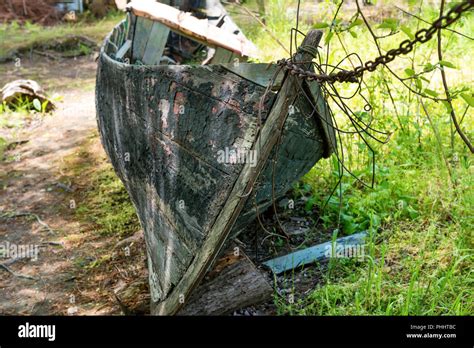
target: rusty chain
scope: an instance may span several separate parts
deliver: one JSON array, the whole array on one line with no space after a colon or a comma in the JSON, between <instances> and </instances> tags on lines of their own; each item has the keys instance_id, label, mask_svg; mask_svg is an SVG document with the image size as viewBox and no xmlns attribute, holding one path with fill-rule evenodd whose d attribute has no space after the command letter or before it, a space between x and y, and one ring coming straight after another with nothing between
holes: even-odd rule
<instances>
[{"instance_id":1,"label":"rusty chain","mask_svg":"<svg viewBox=\"0 0 474 348\"><path fill-rule=\"evenodd\" d=\"M326 74L318 74L312 71L305 70L293 62L292 58L279 60L277 64L290 72L290 74L309 81L327 82L331 83L338 82L351 82L358 83L364 72L368 71L373 73L380 64L386 65L391 62L398 56L410 53L413 49L415 44L420 43L424 43L430 40L439 31L449 26L458 20L463 13L474 7L474 0L467 0L454 7L444 16L440 16L437 20L433 22L429 28L424 28L415 33L413 41L408 39L402 42L398 48L389 50L386 54L378 57L373 61L368 61L363 65L357 67L353 70L341 70L336 73Z\"/></svg>"}]
</instances>

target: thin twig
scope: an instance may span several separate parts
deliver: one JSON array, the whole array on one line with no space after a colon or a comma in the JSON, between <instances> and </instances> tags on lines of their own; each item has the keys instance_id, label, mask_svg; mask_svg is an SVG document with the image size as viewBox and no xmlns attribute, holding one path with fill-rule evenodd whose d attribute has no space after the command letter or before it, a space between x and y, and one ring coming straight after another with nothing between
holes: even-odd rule
<instances>
[{"instance_id":1,"label":"thin twig","mask_svg":"<svg viewBox=\"0 0 474 348\"><path fill-rule=\"evenodd\" d=\"M456 130L464 142L468 147L473 154L474 152L474 148L467 137L461 129L456 116L452 102L450 93L444 68L443 66L440 66L441 75L444 89L446 97L446 99L450 106L450 115L456 129ZM443 60L442 48L441 39L442 38L441 31L438 31L438 57L439 61ZM444 8L445 0L441 0L440 11L440 16L442 15Z\"/></svg>"},{"instance_id":2,"label":"thin twig","mask_svg":"<svg viewBox=\"0 0 474 348\"><path fill-rule=\"evenodd\" d=\"M6 265L2 263L0 263L0 268L4 269L5 270L14 276L19 278L23 278L31 280L39 280L36 278L28 275L20 274L22 273L17 273L12 270Z\"/></svg>"},{"instance_id":3,"label":"thin twig","mask_svg":"<svg viewBox=\"0 0 474 348\"><path fill-rule=\"evenodd\" d=\"M26 2L27 1L23 0L23 7L24 15L27 16L28 16L27 5L26 7Z\"/></svg>"},{"instance_id":4,"label":"thin twig","mask_svg":"<svg viewBox=\"0 0 474 348\"><path fill-rule=\"evenodd\" d=\"M423 102L422 98L418 97L419 101L426 116L433 130L440 153L440 154L444 161L447 169L450 180L453 185L455 185L449 163L444 153L442 146L442 141L437 129L434 124L424 103Z\"/></svg>"},{"instance_id":5,"label":"thin twig","mask_svg":"<svg viewBox=\"0 0 474 348\"><path fill-rule=\"evenodd\" d=\"M397 79L410 91L415 94L423 97L429 99L436 101L445 100L443 99L429 96L429 95L422 93L419 92L415 90L407 84L405 83L404 79L397 75L388 65L389 64L384 64L383 67L387 68L388 71ZM373 39L378 51L381 56L382 53L381 48L378 42L378 38L368 22L368 21L365 16L360 7L359 2L360 1L356 0L356 4L358 9L358 11L362 18L369 32Z\"/></svg>"},{"instance_id":6,"label":"thin twig","mask_svg":"<svg viewBox=\"0 0 474 348\"><path fill-rule=\"evenodd\" d=\"M431 24L430 22L422 18L421 17L411 13L395 5L395 9L396 8L402 12L419 20L427 24ZM464 37L471 40L474 40L474 38L457 31L450 28L444 28L447 30Z\"/></svg>"},{"instance_id":7,"label":"thin twig","mask_svg":"<svg viewBox=\"0 0 474 348\"><path fill-rule=\"evenodd\" d=\"M26 216L32 216L36 218L37 222L50 232L52 233L56 233L55 232L54 230L50 228L50 226L43 221L41 219L38 215L30 212L20 212L14 213L16 212L9 213L8 212L1 214L0 217L9 218L19 217Z\"/></svg>"},{"instance_id":8,"label":"thin twig","mask_svg":"<svg viewBox=\"0 0 474 348\"><path fill-rule=\"evenodd\" d=\"M291 54L290 52L283 44L274 34L267 26L266 24L262 22L259 18L244 6L238 3L232 3L235 5L243 9L260 24L263 28L289 55Z\"/></svg>"}]
</instances>

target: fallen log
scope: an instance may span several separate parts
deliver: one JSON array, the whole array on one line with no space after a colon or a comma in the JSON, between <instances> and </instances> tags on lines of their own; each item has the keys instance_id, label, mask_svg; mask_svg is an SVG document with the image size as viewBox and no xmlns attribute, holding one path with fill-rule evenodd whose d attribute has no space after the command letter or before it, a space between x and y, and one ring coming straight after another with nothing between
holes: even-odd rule
<instances>
[{"instance_id":1,"label":"fallen log","mask_svg":"<svg viewBox=\"0 0 474 348\"><path fill-rule=\"evenodd\" d=\"M232 248L225 253L216 263L213 269L206 276L201 283L191 295L189 300L178 313L178 315L220 315L227 314L244 307L260 303L266 300L270 299L273 291L266 274L258 269L243 252L240 248Z\"/></svg>"}]
</instances>

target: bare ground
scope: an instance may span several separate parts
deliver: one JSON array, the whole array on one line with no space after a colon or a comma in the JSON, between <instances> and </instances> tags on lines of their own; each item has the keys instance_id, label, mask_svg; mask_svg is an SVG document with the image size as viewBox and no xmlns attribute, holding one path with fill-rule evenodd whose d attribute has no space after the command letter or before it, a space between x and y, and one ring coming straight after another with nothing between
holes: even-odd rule
<instances>
[{"instance_id":1,"label":"bare ground","mask_svg":"<svg viewBox=\"0 0 474 348\"><path fill-rule=\"evenodd\" d=\"M93 84L95 73L95 61L89 57L81 59L57 62L45 60L22 63L21 69L10 64L0 67L8 81L18 78L34 78L50 91L55 89L63 98L53 115L34 119L21 129L2 129L1 135L14 144L7 153L8 160L0 163L0 242L9 248L0 260L5 267L0 268L0 314L74 315L115 314L126 312L115 296L133 298L133 306L142 311L147 307L147 279L142 240L139 235L118 245L119 237L95 235L90 227L76 218L74 211L82 189L81 178L67 177L67 158L76 157L79 161L86 143L93 158L82 159L91 161L90 165L105 165L105 155L96 132L95 107ZM19 258L15 254L18 246L31 253ZM103 259L108 261L106 266L102 265ZM123 249L128 246L126 254ZM36 249L39 253L34 257Z\"/></svg>"}]
</instances>

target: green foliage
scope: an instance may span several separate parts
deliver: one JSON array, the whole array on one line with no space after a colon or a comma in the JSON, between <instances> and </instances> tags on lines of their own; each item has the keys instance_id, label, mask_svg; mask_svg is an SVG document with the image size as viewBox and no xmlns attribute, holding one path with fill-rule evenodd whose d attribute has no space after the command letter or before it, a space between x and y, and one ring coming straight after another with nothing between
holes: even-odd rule
<instances>
[{"instance_id":1,"label":"green foliage","mask_svg":"<svg viewBox=\"0 0 474 348\"><path fill-rule=\"evenodd\" d=\"M392 31L394 31L398 29L399 27L399 21L398 21L394 19L386 18L388 19L384 19L382 23L377 27L380 29L389 29Z\"/></svg>"},{"instance_id":2,"label":"green foliage","mask_svg":"<svg viewBox=\"0 0 474 348\"><path fill-rule=\"evenodd\" d=\"M6 112L10 111L9 110L9 109L8 105L4 102L3 101L0 105L0 114Z\"/></svg>"},{"instance_id":3,"label":"green foliage","mask_svg":"<svg viewBox=\"0 0 474 348\"><path fill-rule=\"evenodd\" d=\"M0 161L3 161L4 157L4 153L7 146L7 141L2 137L0 137Z\"/></svg>"},{"instance_id":4,"label":"green foliage","mask_svg":"<svg viewBox=\"0 0 474 348\"><path fill-rule=\"evenodd\" d=\"M472 156L452 128L450 119L451 105L446 101L435 101L425 98L424 103L431 120L423 112L417 95L410 91L385 70L379 69L373 73L365 75L364 93L374 109L371 127L392 133L387 145L368 140L376 156L374 188L364 186L361 182L371 185L372 173L371 153L365 143L353 135L341 135L340 143L344 153L344 163L360 181L344 171L341 183L330 196L339 179L341 167L336 158L319 162L294 189L295 198L304 198L306 211L314 214L314 220L320 220L326 229L335 230L344 235L367 230L371 236L366 246L366 257L362 262L349 259L332 259L327 267L317 265L310 269L322 269L322 278L309 295L299 298L291 305L286 298L276 295L275 302L281 314L342 315L468 315L474 314L473 275L473 245L472 241L474 194L473 163ZM473 69L471 56L465 53L474 50L473 42L451 32L442 31L444 58L438 61L436 39L417 47L413 53L390 63L390 67L411 88L433 98L444 98L444 91L439 74L442 68L448 76L453 107L466 134L473 134L472 109L474 102L469 74ZM310 27L324 30L324 44L331 43L328 61L336 65L350 52L357 52L363 62L379 55L368 30L358 17L342 12L336 21L330 23L336 7L329 1L318 3L313 22L300 20L300 30L306 32ZM369 19L383 51L399 47L400 42L413 37L417 30L428 25L408 16L389 16L393 18ZM430 22L437 18L438 10L430 5L421 6L419 1L410 1L409 10ZM269 60L276 60L288 55L278 50L270 37L256 42L262 51L273 53ZM355 98L347 102L358 117L368 122L371 117L364 109L365 101ZM467 14L453 28L472 37L474 33L472 14ZM286 45L289 41L290 33L287 25L272 26L275 33ZM348 119L340 113L338 107L331 103L339 127L347 131ZM338 92L350 96L354 87L349 84L337 84ZM261 30L254 29L252 38L264 35ZM346 60L340 67L352 69L352 65ZM323 62L327 48L322 46Z\"/></svg>"},{"instance_id":5,"label":"green foliage","mask_svg":"<svg viewBox=\"0 0 474 348\"><path fill-rule=\"evenodd\" d=\"M98 42L102 41L106 34L116 25L118 21L124 17L124 13L111 11L106 18L99 20L90 20L85 18L77 23L64 23L49 27L44 27L40 25L27 22L22 25L15 21L8 23L0 23L0 59L7 57L11 57L13 52L18 52L33 47L33 45L39 46L43 44L45 45L68 36L86 36ZM90 48L85 45L81 45L73 54L89 54Z\"/></svg>"},{"instance_id":6,"label":"green foliage","mask_svg":"<svg viewBox=\"0 0 474 348\"><path fill-rule=\"evenodd\" d=\"M471 95L469 95L465 93L461 93L461 96L466 102L470 107L474 107L474 97Z\"/></svg>"},{"instance_id":7,"label":"green foliage","mask_svg":"<svg viewBox=\"0 0 474 348\"><path fill-rule=\"evenodd\" d=\"M408 26L404 25L403 24L400 28L408 37L411 40L415 39L415 37L412 31Z\"/></svg>"},{"instance_id":8,"label":"green foliage","mask_svg":"<svg viewBox=\"0 0 474 348\"><path fill-rule=\"evenodd\" d=\"M455 65L453 63L443 60L442 59L439 63L441 66L450 68L455 69L457 69Z\"/></svg>"},{"instance_id":9,"label":"green foliage","mask_svg":"<svg viewBox=\"0 0 474 348\"><path fill-rule=\"evenodd\" d=\"M47 112L49 102L50 101L46 100L42 102L37 98L32 98L25 96L20 96L13 102L7 105L4 101L0 106L0 114L9 114L13 113L26 114L33 112L38 112L43 114Z\"/></svg>"}]
</instances>

